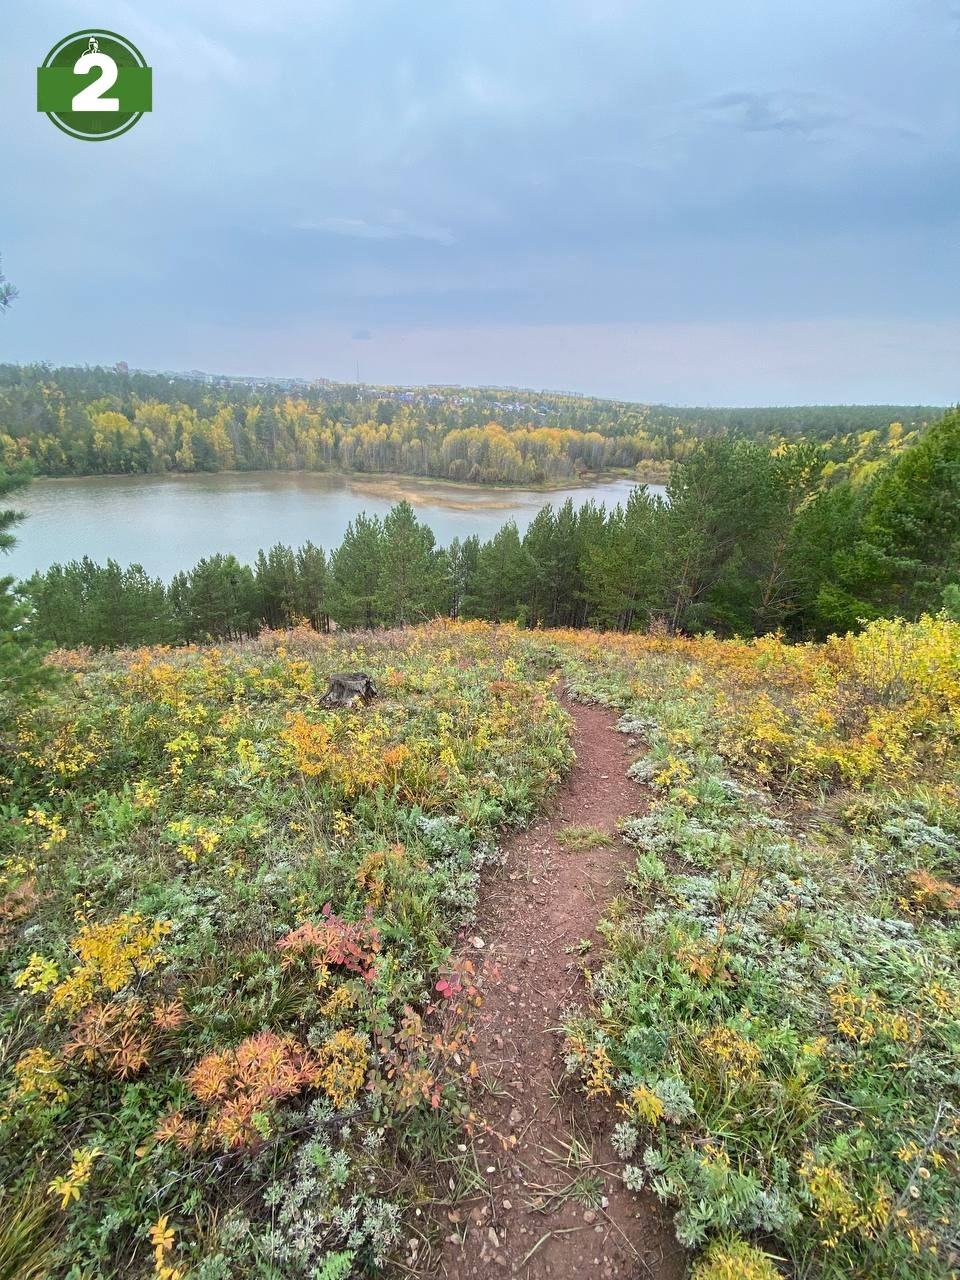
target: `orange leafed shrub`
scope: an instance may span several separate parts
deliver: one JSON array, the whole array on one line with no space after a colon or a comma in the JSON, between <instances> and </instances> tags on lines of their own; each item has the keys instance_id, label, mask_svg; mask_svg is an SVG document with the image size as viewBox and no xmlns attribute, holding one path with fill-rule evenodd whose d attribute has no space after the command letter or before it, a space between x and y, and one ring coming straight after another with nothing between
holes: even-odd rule
<instances>
[{"instance_id":1,"label":"orange leafed shrub","mask_svg":"<svg viewBox=\"0 0 960 1280\"><path fill-rule=\"evenodd\" d=\"M922 869L917 869L907 874L906 881L909 892L898 900L903 909L913 915L925 915L946 916L960 911L960 889L948 881L941 879Z\"/></svg>"},{"instance_id":2,"label":"orange leafed shrub","mask_svg":"<svg viewBox=\"0 0 960 1280\"><path fill-rule=\"evenodd\" d=\"M146 1066L154 1046L155 1028L149 1017L147 1008L141 999L132 999L126 1001L96 1002L83 1009L73 1026L71 1037L63 1048L64 1057L75 1059L88 1066L99 1065L109 1074L125 1079L135 1076Z\"/></svg>"},{"instance_id":3,"label":"orange leafed shrub","mask_svg":"<svg viewBox=\"0 0 960 1280\"><path fill-rule=\"evenodd\" d=\"M276 1104L310 1089L321 1088L339 1109L352 1101L363 1085L368 1063L367 1040L351 1029L340 1029L313 1053L292 1037L266 1032L246 1038L233 1048L209 1053L189 1073L186 1081L194 1097L208 1109L203 1124L178 1111L167 1116L154 1133L157 1140L172 1141L185 1150L198 1146L249 1150L259 1144L268 1128L270 1111Z\"/></svg>"},{"instance_id":4,"label":"orange leafed shrub","mask_svg":"<svg viewBox=\"0 0 960 1280\"><path fill-rule=\"evenodd\" d=\"M261 1136L256 1126L257 1114L265 1112L274 1104L320 1083L321 1064L317 1057L291 1037L266 1032L247 1038L233 1049L207 1054L186 1077L194 1097L211 1107L207 1122L198 1135L204 1145L221 1144L234 1149L256 1146ZM157 1136L181 1138L183 1129L168 1122L157 1131Z\"/></svg>"}]
</instances>

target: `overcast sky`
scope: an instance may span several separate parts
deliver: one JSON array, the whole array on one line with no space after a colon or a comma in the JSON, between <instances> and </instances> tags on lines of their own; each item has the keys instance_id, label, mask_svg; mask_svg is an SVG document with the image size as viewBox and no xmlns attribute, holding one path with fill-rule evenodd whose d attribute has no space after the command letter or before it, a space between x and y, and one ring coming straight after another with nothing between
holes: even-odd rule
<instances>
[{"instance_id":1,"label":"overcast sky","mask_svg":"<svg viewBox=\"0 0 960 1280\"><path fill-rule=\"evenodd\" d=\"M97 0L41 0L6 7L0 45L0 255L22 296L0 326L0 358L323 377L384 382L476 382L557 388L676 403L956 402L960 390L960 0L382 0ZM154 70L154 111L120 139L91 145L66 136L35 110L36 68L53 45L92 19L132 39Z\"/></svg>"}]
</instances>

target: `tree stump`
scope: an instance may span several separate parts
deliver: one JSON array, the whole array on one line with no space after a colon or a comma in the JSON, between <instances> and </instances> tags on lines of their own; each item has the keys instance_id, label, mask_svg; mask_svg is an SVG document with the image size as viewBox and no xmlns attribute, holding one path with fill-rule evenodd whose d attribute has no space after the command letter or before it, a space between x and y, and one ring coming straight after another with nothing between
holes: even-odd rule
<instances>
[{"instance_id":1,"label":"tree stump","mask_svg":"<svg viewBox=\"0 0 960 1280\"><path fill-rule=\"evenodd\" d=\"M372 677L362 672L332 674L329 678L329 687L322 699L323 705L330 707L339 706L352 707L359 698L365 705L379 694Z\"/></svg>"}]
</instances>

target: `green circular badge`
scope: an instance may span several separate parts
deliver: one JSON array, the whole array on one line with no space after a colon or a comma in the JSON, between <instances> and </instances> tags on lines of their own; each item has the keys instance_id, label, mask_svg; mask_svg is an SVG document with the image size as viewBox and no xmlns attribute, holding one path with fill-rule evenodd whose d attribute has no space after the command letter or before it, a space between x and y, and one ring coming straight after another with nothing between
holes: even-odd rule
<instances>
[{"instance_id":1,"label":"green circular badge","mask_svg":"<svg viewBox=\"0 0 960 1280\"><path fill-rule=\"evenodd\" d=\"M53 48L38 71L37 110L46 113L56 126L76 139L100 141L117 137L131 129L152 106L152 72L134 44L115 32L91 29L73 33L62 40Z\"/></svg>"}]
</instances>

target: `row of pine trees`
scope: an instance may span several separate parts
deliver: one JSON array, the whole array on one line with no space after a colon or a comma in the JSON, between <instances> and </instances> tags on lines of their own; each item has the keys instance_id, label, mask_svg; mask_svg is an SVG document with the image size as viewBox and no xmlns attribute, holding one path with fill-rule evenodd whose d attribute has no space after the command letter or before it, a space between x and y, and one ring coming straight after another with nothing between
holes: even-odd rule
<instances>
[{"instance_id":1,"label":"row of pine trees","mask_svg":"<svg viewBox=\"0 0 960 1280\"><path fill-rule=\"evenodd\" d=\"M666 503L639 487L611 513L596 503L543 508L522 536L511 522L486 543L473 536L442 549L408 502L398 503L383 520L361 514L350 525L341 544L329 554L309 541L297 550L276 545L247 567L231 555L212 555L165 584L137 566L97 565L86 559L52 567L19 587L37 637L52 644L103 646L239 638L303 622L319 630L402 626L438 616L513 621L529 626L589 626L627 631L660 624L672 631L750 635L782 628L796 637L820 637L882 614L918 615L954 600L960 575L960 412L954 410L868 482L822 486L822 458L810 444L785 447L775 454L754 443L721 437L704 442L672 474Z\"/></svg>"}]
</instances>

